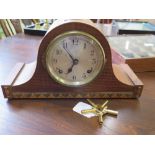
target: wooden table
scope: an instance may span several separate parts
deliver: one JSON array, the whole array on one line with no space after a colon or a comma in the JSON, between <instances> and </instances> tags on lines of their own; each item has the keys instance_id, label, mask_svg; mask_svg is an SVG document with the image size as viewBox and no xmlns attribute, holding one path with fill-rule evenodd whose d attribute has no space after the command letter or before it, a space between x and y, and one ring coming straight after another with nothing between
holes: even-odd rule
<instances>
[{"instance_id":1,"label":"wooden table","mask_svg":"<svg viewBox=\"0 0 155 155\"><path fill-rule=\"evenodd\" d=\"M0 134L155 134L155 72L146 72L144 73L137 73L138 77L142 80L145 86L142 95L139 100L133 99L114 99L110 100L109 107L111 109L120 111L118 117L105 116L104 122L102 126L99 126L97 116L89 119L82 116L75 112L71 109L80 101L84 101L86 100L74 99L44 99L40 100L36 99L32 100L10 100L4 99L1 89L0 90ZM22 34L17 35L0 41L0 86L9 73L14 65L18 62L22 62L29 63L35 60L37 56L37 51L40 41L42 37L26 35ZM103 102L105 99L99 99L95 102Z\"/></svg>"}]
</instances>

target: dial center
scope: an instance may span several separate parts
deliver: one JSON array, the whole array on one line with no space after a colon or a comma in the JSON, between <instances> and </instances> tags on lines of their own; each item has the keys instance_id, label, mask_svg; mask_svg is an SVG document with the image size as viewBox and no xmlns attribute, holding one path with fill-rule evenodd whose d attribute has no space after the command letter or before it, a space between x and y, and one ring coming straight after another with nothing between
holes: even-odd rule
<instances>
[{"instance_id":1,"label":"dial center","mask_svg":"<svg viewBox=\"0 0 155 155\"><path fill-rule=\"evenodd\" d=\"M80 62L79 61L78 59L74 59L73 62L74 65L76 65Z\"/></svg>"}]
</instances>

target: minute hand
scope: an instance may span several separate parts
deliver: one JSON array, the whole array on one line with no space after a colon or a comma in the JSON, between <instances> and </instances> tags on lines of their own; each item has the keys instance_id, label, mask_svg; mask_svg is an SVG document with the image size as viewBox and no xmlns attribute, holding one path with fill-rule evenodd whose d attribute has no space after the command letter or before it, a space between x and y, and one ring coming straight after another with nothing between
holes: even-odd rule
<instances>
[{"instance_id":1,"label":"minute hand","mask_svg":"<svg viewBox=\"0 0 155 155\"><path fill-rule=\"evenodd\" d=\"M64 48L65 50L68 54L72 60L73 62L74 60L73 56L69 53L68 49Z\"/></svg>"}]
</instances>

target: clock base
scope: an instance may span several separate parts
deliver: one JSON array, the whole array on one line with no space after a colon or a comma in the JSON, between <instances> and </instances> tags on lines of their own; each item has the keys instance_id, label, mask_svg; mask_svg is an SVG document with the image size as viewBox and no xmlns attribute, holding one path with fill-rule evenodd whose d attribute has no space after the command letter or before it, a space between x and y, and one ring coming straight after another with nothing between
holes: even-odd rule
<instances>
[{"instance_id":1,"label":"clock base","mask_svg":"<svg viewBox=\"0 0 155 155\"><path fill-rule=\"evenodd\" d=\"M37 87L35 90L33 83L31 83L31 80L35 71L36 66L36 62L34 62L30 64L19 63L15 66L5 82L2 86L3 93L5 98L11 99L34 98L138 98L141 94L143 88L143 84L134 73L127 64L123 64L119 65L113 64L113 71L115 76L118 80L119 83L121 83L126 86L126 88L130 87L129 91L125 91L118 85L117 91L112 89L112 86L109 90L104 91L104 87L102 91L95 91L97 92L91 91L82 91L82 88L80 92L68 91L61 91L53 89L49 90L50 89L40 91L39 89L37 92ZM42 86L43 87L45 81L36 81L41 89ZM27 89L26 90L23 88L27 87ZM20 87L23 85L24 83L24 87Z\"/></svg>"}]
</instances>

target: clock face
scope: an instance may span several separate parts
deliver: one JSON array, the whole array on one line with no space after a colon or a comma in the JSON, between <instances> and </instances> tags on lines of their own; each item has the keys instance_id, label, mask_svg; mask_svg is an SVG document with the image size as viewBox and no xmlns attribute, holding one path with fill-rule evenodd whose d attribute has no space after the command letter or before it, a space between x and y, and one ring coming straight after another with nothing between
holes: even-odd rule
<instances>
[{"instance_id":1,"label":"clock face","mask_svg":"<svg viewBox=\"0 0 155 155\"><path fill-rule=\"evenodd\" d=\"M102 47L98 41L92 36L91 35L84 32L76 31L71 31L62 34L58 36L53 40L50 42L47 48L46 53L46 65L49 75L55 80L59 83L60 83L67 86L78 86L87 84L91 82L100 72L104 65L105 59L104 51Z\"/></svg>"}]
</instances>

